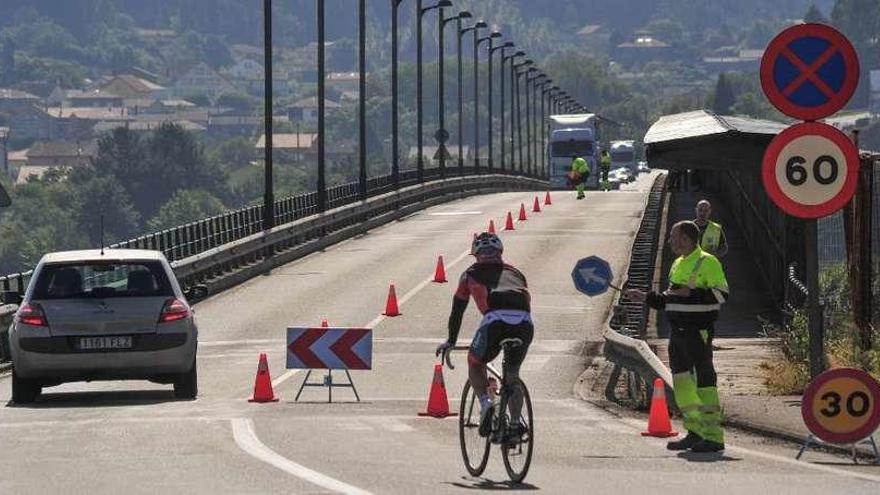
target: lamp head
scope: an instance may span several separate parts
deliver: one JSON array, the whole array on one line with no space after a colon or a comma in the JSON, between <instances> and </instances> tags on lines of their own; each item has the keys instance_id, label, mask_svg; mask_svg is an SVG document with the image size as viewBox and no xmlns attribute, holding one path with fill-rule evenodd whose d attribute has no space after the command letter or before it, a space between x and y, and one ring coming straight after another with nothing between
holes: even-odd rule
<instances>
[{"instance_id":1,"label":"lamp head","mask_svg":"<svg viewBox=\"0 0 880 495\"><path fill-rule=\"evenodd\" d=\"M535 62L531 59L526 59L524 62L525 65L533 65L534 63Z\"/></svg>"},{"instance_id":2,"label":"lamp head","mask_svg":"<svg viewBox=\"0 0 880 495\"><path fill-rule=\"evenodd\" d=\"M504 43L503 47L506 48L511 48L515 46L514 42L508 41Z\"/></svg>"},{"instance_id":3,"label":"lamp head","mask_svg":"<svg viewBox=\"0 0 880 495\"><path fill-rule=\"evenodd\" d=\"M502 33L498 31L495 31L491 33L490 37L493 38L500 38L502 37Z\"/></svg>"},{"instance_id":4,"label":"lamp head","mask_svg":"<svg viewBox=\"0 0 880 495\"><path fill-rule=\"evenodd\" d=\"M512 56L517 57L521 57L526 55L525 52L520 50L521 51L518 51Z\"/></svg>"},{"instance_id":5,"label":"lamp head","mask_svg":"<svg viewBox=\"0 0 880 495\"><path fill-rule=\"evenodd\" d=\"M460 11L457 17L460 19L463 19L472 18L472 14L468 11Z\"/></svg>"},{"instance_id":6,"label":"lamp head","mask_svg":"<svg viewBox=\"0 0 880 495\"><path fill-rule=\"evenodd\" d=\"M475 24L476 29L477 28L484 28L488 27L488 25L485 21L481 20Z\"/></svg>"},{"instance_id":7,"label":"lamp head","mask_svg":"<svg viewBox=\"0 0 880 495\"><path fill-rule=\"evenodd\" d=\"M450 0L441 0L437 3L437 7L442 8L452 7L453 5L452 1Z\"/></svg>"}]
</instances>

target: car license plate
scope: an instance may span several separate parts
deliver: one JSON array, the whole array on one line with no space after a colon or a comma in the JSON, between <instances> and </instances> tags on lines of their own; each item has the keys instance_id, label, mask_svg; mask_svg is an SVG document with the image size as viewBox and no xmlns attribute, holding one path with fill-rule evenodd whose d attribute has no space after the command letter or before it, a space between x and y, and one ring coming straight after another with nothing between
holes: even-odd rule
<instances>
[{"instance_id":1,"label":"car license plate","mask_svg":"<svg viewBox=\"0 0 880 495\"><path fill-rule=\"evenodd\" d=\"M80 350L103 350L126 349L132 348L132 336L110 336L108 337L86 337L80 338L79 344Z\"/></svg>"}]
</instances>

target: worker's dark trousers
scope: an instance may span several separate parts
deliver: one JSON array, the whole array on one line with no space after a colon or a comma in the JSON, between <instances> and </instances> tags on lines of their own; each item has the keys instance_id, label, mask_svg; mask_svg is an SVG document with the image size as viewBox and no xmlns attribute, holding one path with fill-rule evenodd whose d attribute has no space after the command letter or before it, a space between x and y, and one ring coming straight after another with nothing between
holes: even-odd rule
<instances>
[{"instance_id":1,"label":"worker's dark trousers","mask_svg":"<svg viewBox=\"0 0 880 495\"><path fill-rule=\"evenodd\" d=\"M673 327L670 335L669 354L676 402L684 417L684 425L688 431L696 433L705 439L721 443L725 442L721 425L722 415L717 387L717 377L712 360L712 338L715 330L711 327L705 329Z\"/></svg>"}]
</instances>

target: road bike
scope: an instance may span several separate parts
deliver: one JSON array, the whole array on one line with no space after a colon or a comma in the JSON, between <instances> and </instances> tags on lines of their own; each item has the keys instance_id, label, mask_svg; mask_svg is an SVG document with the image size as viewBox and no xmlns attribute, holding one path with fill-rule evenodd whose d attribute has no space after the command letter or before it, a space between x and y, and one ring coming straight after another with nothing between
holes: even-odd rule
<instances>
[{"instance_id":1,"label":"road bike","mask_svg":"<svg viewBox=\"0 0 880 495\"><path fill-rule=\"evenodd\" d=\"M468 379L464 385L459 414L459 432L461 451L465 466L471 475L480 476L487 466L491 443L500 445L504 464L509 477L514 482L519 483L524 480L528 472L532 458L534 441L534 420L531 399L525 383L518 378L509 385L502 374L490 364L486 366L490 374L489 381L489 391L493 401L491 414L491 431L487 437L480 436L480 407L479 398ZM522 399L522 406L518 421L525 426L525 431L517 436L510 426L517 424L511 419L510 403L518 394ZM510 350L523 345L523 341L516 338L509 338L501 341L505 361ZM455 346L447 350L443 359L450 369L454 369L450 357L451 351L466 351L470 348L466 346Z\"/></svg>"}]
</instances>

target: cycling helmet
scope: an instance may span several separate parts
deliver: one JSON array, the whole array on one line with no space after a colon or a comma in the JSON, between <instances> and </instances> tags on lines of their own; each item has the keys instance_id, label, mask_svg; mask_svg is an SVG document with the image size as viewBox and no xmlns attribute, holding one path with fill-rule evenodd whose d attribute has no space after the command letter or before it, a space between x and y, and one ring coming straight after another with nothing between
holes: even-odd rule
<instances>
[{"instance_id":1,"label":"cycling helmet","mask_svg":"<svg viewBox=\"0 0 880 495\"><path fill-rule=\"evenodd\" d=\"M475 255L482 254L486 254L493 250L500 252L503 252L503 245L501 239L495 234L487 232L483 232L476 237L473 241L471 254Z\"/></svg>"}]
</instances>

